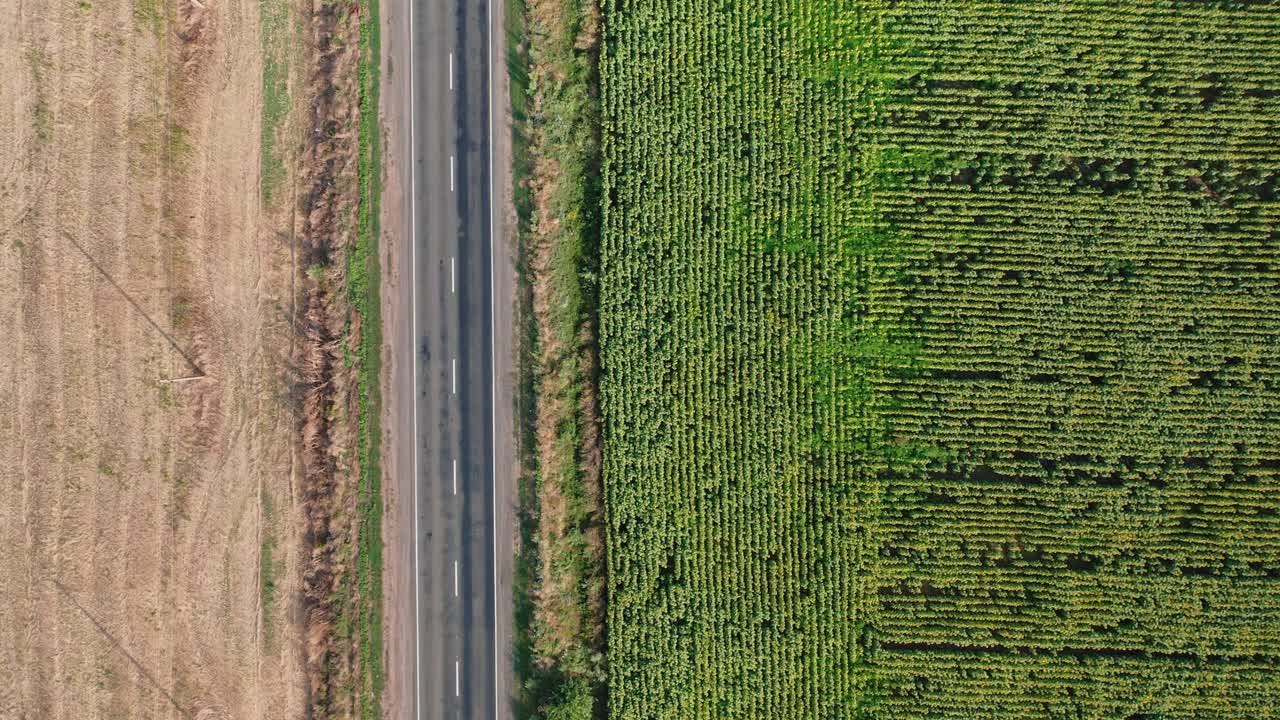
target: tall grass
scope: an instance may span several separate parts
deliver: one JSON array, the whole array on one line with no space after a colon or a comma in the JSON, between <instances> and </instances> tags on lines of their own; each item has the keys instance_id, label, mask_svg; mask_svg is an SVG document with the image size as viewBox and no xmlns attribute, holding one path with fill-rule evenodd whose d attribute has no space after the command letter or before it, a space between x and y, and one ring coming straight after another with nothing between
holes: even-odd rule
<instances>
[{"instance_id":1,"label":"tall grass","mask_svg":"<svg viewBox=\"0 0 1280 720\"><path fill-rule=\"evenodd\" d=\"M508 66L512 84L514 198L519 221L520 372L518 405L522 471L519 486L520 551L516 559L514 583L514 663L520 686L520 713L522 717L599 718L606 714L606 673L598 613L604 573L598 526L601 512L593 500L594 473L591 446L595 420L594 333L596 311L599 228L599 117L593 8L589 0L558 0L534 4L512 2L508 18Z\"/></svg>"}]
</instances>

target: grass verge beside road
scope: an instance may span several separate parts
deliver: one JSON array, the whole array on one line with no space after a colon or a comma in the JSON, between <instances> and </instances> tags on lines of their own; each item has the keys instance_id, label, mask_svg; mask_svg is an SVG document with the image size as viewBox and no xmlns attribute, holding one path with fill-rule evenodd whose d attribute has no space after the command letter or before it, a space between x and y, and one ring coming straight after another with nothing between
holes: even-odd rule
<instances>
[{"instance_id":1,"label":"grass verge beside road","mask_svg":"<svg viewBox=\"0 0 1280 720\"><path fill-rule=\"evenodd\" d=\"M381 399L379 387L382 339L380 306L379 223L382 166L379 105L380 45L379 0L361 0L360 4L358 185L359 201L355 241L348 255L349 298L358 324L357 343L357 454L359 471L357 507L359 524L356 569L357 592L361 600L357 617L353 618L356 644L359 649L358 706L361 719L381 718L381 702L384 685L382 609L382 538Z\"/></svg>"},{"instance_id":2,"label":"grass verge beside road","mask_svg":"<svg viewBox=\"0 0 1280 720\"><path fill-rule=\"evenodd\" d=\"M518 406L520 427L519 544L514 583L515 660L521 717L557 719L605 717L604 549L596 378L596 271L599 236L599 126L597 70L599 8L589 0L528 0L508 6L508 57L514 118L513 159L518 226L520 376Z\"/></svg>"}]
</instances>

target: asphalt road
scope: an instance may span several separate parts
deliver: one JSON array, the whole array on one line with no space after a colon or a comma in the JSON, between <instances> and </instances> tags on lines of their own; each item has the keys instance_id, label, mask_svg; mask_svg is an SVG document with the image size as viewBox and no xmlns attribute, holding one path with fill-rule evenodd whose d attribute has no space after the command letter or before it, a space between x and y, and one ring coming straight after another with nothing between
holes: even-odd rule
<instances>
[{"instance_id":1,"label":"asphalt road","mask_svg":"<svg viewBox=\"0 0 1280 720\"><path fill-rule=\"evenodd\" d=\"M416 719L489 719L508 714L501 697L499 659L508 655L499 645L497 552L498 510L495 500L495 402L493 284L494 213L492 209L489 0L410 0L410 153L412 157L408 198L411 207L412 329L415 344L413 441L414 491L414 612L416 619L414 710Z\"/></svg>"}]
</instances>

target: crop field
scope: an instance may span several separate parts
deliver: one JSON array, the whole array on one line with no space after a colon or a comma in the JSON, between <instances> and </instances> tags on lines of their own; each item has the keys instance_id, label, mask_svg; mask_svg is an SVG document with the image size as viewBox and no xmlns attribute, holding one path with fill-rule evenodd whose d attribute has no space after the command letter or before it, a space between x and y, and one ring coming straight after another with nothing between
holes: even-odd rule
<instances>
[{"instance_id":1,"label":"crop field","mask_svg":"<svg viewBox=\"0 0 1280 720\"><path fill-rule=\"evenodd\" d=\"M1271 3L919 2L616 0L606 3L602 83L604 175L600 321L608 528L610 713L612 718L1270 718L1280 716L1280 393L1280 151L1280 8Z\"/></svg>"}]
</instances>

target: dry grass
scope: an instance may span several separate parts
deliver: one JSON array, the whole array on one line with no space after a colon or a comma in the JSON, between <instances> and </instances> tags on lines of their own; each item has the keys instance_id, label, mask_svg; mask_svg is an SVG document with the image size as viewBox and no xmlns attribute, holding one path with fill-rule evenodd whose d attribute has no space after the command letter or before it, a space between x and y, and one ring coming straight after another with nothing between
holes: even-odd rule
<instances>
[{"instance_id":1,"label":"dry grass","mask_svg":"<svg viewBox=\"0 0 1280 720\"><path fill-rule=\"evenodd\" d=\"M289 211L266 213L259 198L261 45L256 4L250 1L95 0L83 3L0 3L0 95L13 101L0 104L0 276L0 326L8 330L0 355L0 484L0 675L0 717L278 718L300 716L305 703L296 608L299 545L295 533L268 536L262 502L269 498L281 527L298 522L293 453L295 418L287 389L294 271ZM267 577L260 575L263 547L272 548Z\"/></svg>"}]
</instances>

